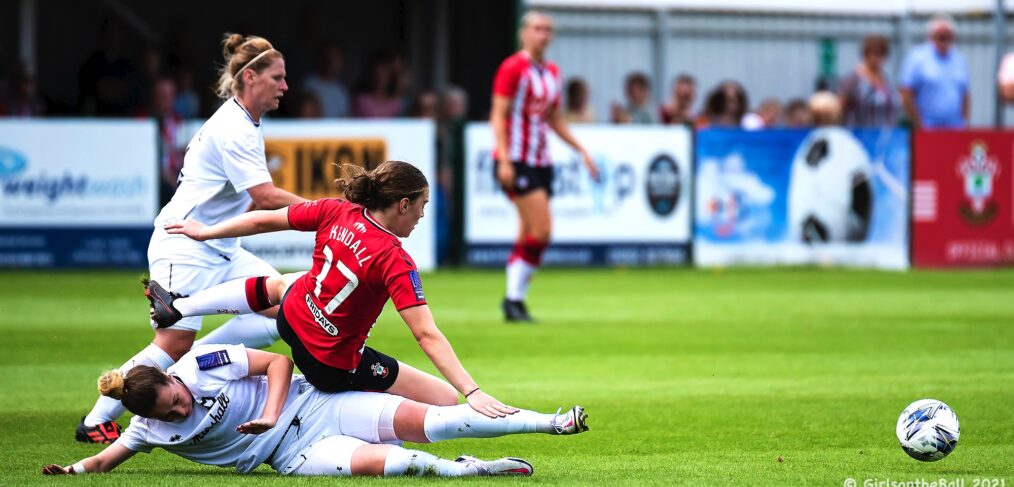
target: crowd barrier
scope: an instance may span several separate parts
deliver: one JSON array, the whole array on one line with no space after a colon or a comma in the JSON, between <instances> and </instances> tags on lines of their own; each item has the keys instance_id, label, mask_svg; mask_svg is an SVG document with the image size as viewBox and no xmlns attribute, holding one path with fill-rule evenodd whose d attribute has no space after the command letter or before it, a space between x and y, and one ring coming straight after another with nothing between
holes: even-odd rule
<instances>
[{"instance_id":1,"label":"crowd barrier","mask_svg":"<svg viewBox=\"0 0 1014 487\"><path fill-rule=\"evenodd\" d=\"M147 268L147 247L158 205L157 129L152 121L32 120L0 120L0 267L82 268L97 267ZM313 199L338 195L333 182L337 175L336 162L355 162L371 166L388 159L402 159L417 165L431 183L435 183L434 126L430 121L338 121L314 122L271 120L263 126L267 159L276 186ZM289 231L244 238L242 245L280 269L306 269L311 263L314 234ZM424 218L404 245L422 270L436 267L434 218ZM186 141L199 130L202 121L186 123L179 138Z\"/></svg>"},{"instance_id":2,"label":"crowd barrier","mask_svg":"<svg viewBox=\"0 0 1014 487\"><path fill-rule=\"evenodd\" d=\"M777 130L758 132L719 129L702 131L697 136L697 169L695 234L694 243L695 262L702 266L787 264L792 265L836 265L903 269L909 266L908 214L907 207L910 164L909 136L906 129L845 129L838 126L810 130Z\"/></svg>"},{"instance_id":3,"label":"crowd barrier","mask_svg":"<svg viewBox=\"0 0 1014 487\"><path fill-rule=\"evenodd\" d=\"M1014 265L1014 156L1014 133L995 131L956 131L952 132L922 132L915 134L913 144L916 156L913 184L913 260L916 267L960 267Z\"/></svg>"},{"instance_id":4,"label":"crowd barrier","mask_svg":"<svg viewBox=\"0 0 1014 487\"><path fill-rule=\"evenodd\" d=\"M150 121L29 121L9 119L0 121L0 267L147 267L147 245L157 208L158 188L156 158L157 141L155 124Z\"/></svg>"},{"instance_id":5,"label":"crowd barrier","mask_svg":"<svg viewBox=\"0 0 1014 487\"><path fill-rule=\"evenodd\" d=\"M651 127L579 126L573 128L574 135L583 142L596 161L600 171L599 181L593 181L575 152L555 137L549 140L548 149L555 170L552 205L553 242L543 258L547 265L636 265L689 263L692 171L692 133L685 127ZM465 219L466 263L479 266L498 266L504 263L518 232L517 214L496 180L492 132L488 124L470 124L465 133Z\"/></svg>"},{"instance_id":6,"label":"crowd barrier","mask_svg":"<svg viewBox=\"0 0 1014 487\"><path fill-rule=\"evenodd\" d=\"M694 132L684 127L583 125L572 128L601 167L601 179L593 181L574 152L553 135L547 146L554 164L553 243L546 255L547 265L839 265L886 268L994 266L1014 264L1014 131L941 131L909 133L903 128L741 131L727 128ZM152 121L33 120L0 120L0 268L147 267L146 250L152 222L158 209L157 134ZM434 128L429 121L271 121L263 126L268 164L277 186L311 198L334 196L335 162L356 162L371 166L390 158L413 162L436 184ZM457 187L464 192L464 262L477 266L503 265L517 232L517 215L495 179L492 133L487 123L474 123L464 129L464 178ZM312 233L281 232L244 239L244 246L282 269L305 269L311 260ZM435 211L430 211L404 245L422 270L436 267ZM201 127L199 121L185 124L185 141Z\"/></svg>"}]
</instances>

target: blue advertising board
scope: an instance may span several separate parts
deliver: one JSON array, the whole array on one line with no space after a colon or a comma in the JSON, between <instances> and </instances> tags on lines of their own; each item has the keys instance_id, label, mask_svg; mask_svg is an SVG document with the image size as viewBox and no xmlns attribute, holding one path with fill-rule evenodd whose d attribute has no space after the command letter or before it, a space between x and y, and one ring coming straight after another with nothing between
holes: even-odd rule
<instances>
[{"instance_id":1,"label":"blue advertising board","mask_svg":"<svg viewBox=\"0 0 1014 487\"><path fill-rule=\"evenodd\" d=\"M696 141L694 262L702 266L786 264L791 265L842 265L902 269L909 266L908 249L910 159L909 136L906 129L847 129L839 127L826 127L810 130L783 129L760 131L714 129L698 132Z\"/></svg>"}]
</instances>

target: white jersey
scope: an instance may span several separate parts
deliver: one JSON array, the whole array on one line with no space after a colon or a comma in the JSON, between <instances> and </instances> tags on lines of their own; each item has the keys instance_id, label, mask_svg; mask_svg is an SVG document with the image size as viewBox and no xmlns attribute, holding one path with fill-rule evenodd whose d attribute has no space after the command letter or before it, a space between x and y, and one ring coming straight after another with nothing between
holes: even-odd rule
<instances>
[{"instance_id":1,"label":"white jersey","mask_svg":"<svg viewBox=\"0 0 1014 487\"><path fill-rule=\"evenodd\" d=\"M223 467L234 467L241 473L250 472L262 463L269 463L277 472L291 474L306 460L305 451L322 439L338 435L353 437L369 443L399 443L394 432L394 416L404 398L385 393L359 392L321 393L299 375L293 376L288 396L275 427L259 435L241 434L235 430L238 425L261 417L267 394L267 380L265 376L250 377L246 348L241 345L219 345L209 344L195 347L167 370L168 374L179 379L190 391L194 400L192 414L179 422L169 422L134 416L130 424L115 443L136 452L150 453L156 447L198 463Z\"/></svg>"},{"instance_id":2,"label":"white jersey","mask_svg":"<svg viewBox=\"0 0 1014 487\"><path fill-rule=\"evenodd\" d=\"M259 123L255 122L235 98L230 98L207 120L188 145L176 192L171 200L161 211L154 221L156 228L189 218L211 226L246 212L252 200L246 191L252 187L272 180L266 164L263 134ZM181 235L171 236L162 234L161 238L177 239L181 242L187 241L194 245L206 245L223 255L232 255L239 247L239 238L221 239L198 243Z\"/></svg>"},{"instance_id":3,"label":"white jersey","mask_svg":"<svg viewBox=\"0 0 1014 487\"><path fill-rule=\"evenodd\" d=\"M242 434L236 431L237 425L261 417L268 391L266 376L247 377L249 370L246 348L241 345L203 345L194 348L179 361L167 370L168 374L179 379L190 391L194 400L192 412L187 418L177 422L168 422L134 416L130 424L115 443L136 452L150 453L157 446L172 453L199 463L224 467L234 467L242 473L249 472L268 459L281 441L302 403L311 396L319 396L314 389L299 376L294 377L285 406L275 428L259 435Z\"/></svg>"}]
</instances>

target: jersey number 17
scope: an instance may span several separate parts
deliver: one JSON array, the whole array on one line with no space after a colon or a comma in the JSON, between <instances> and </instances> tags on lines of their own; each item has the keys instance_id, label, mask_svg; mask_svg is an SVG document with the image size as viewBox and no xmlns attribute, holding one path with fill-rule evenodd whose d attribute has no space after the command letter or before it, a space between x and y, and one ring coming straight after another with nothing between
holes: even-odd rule
<instances>
[{"instance_id":1,"label":"jersey number 17","mask_svg":"<svg viewBox=\"0 0 1014 487\"><path fill-rule=\"evenodd\" d=\"M314 292L315 296L323 303L322 292L326 291L329 296L334 291L334 296L326 304L324 310L327 314L333 313L351 294L355 290L359 283L358 277L340 260L335 260L332 249L326 245L322 247L325 260L324 265L320 273L317 277ZM332 267L338 270L347 281L340 289L329 289L323 290L326 279L330 272ZM337 284L341 284L341 279L336 278L328 282L328 287L333 286L337 288Z\"/></svg>"}]
</instances>

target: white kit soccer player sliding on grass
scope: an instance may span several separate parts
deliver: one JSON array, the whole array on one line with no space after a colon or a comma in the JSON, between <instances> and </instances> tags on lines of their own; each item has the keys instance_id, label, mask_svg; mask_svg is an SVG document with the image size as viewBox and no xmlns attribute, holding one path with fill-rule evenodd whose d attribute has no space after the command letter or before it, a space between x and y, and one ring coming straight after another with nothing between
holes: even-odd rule
<instances>
[{"instance_id":1,"label":"white kit soccer player sliding on grass","mask_svg":"<svg viewBox=\"0 0 1014 487\"><path fill-rule=\"evenodd\" d=\"M277 323L282 339L289 344L296 365L314 387L324 392L357 391L384 391L429 404L448 406L458 404L459 392L473 409L489 417L501 417L518 411L482 391L462 365L445 336L439 331L424 296L420 276L411 257L404 250L399 239L408 237L422 217L428 198L428 183L421 171L404 161L387 161L370 171L348 164L341 166L343 177L335 182L346 200L327 198L272 211L254 211L209 227L191 219L166 226L167 231L200 240L225 238L292 229L317 233L312 266L308 273L283 276L264 276L230 281L187 297L166 289L156 281L149 282L147 292L152 308L153 321L165 328L186 317L222 313L252 313L280 304ZM366 339L389 298L432 363L449 383L401 362L366 345ZM568 414L574 427L585 429L583 408L576 406Z\"/></svg>"},{"instance_id":2,"label":"white kit soccer player sliding on grass","mask_svg":"<svg viewBox=\"0 0 1014 487\"><path fill-rule=\"evenodd\" d=\"M141 364L124 373L115 369L99 378L100 393L120 400L135 416L121 436L101 452L69 466L51 465L42 468L45 475L109 472L139 452L149 453L156 447L201 464L233 468L244 474L265 463L282 475L350 475L421 476L532 475L531 463L511 457L486 462L465 455L452 462L421 451L401 448L401 441L425 443L461 438L488 438L520 433L575 434L582 431L565 415L544 414L523 410L503 418L488 418L465 405L436 407L384 393L363 392L323 393L306 382L302 376L292 376L292 361L286 356L235 345L198 345L166 371Z\"/></svg>"},{"instance_id":3,"label":"white kit soccer player sliding on grass","mask_svg":"<svg viewBox=\"0 0 1014 487\"><path fill-rule=\"evenodd\" d=\"M238 239L228 238L198 243L183 236L169 234L163 228L166 224L190 217L212 225L246 212L252 203L263 210L280 208L306 200L274 186L266 164L261 123L263 114L278 108L279 100L287 90L285 64L282 56L266 39L230 34L223 41L224 64L219 75L218 95L226 100L189 143L175 195L157 216L148 251L150 276L182 292L191 293L231 280L247 276L279 275L269 264L240 247ZM170 328L156 329L153 342L122 365L120 370L126 372L136 365L149 365L165 370L192 347L201 325L201 317L192 317L180 321ZM266 347L278 339L273 310L265 310L266 316L251 314L234 318L202 339L206 343L242 343L251 347ZM108 443L116 439L121 430L115 420L125 411L117 400L101 396L91 411L83 418L76 431L76 440L85 442Z\"/></svg>"}]
</instances>

